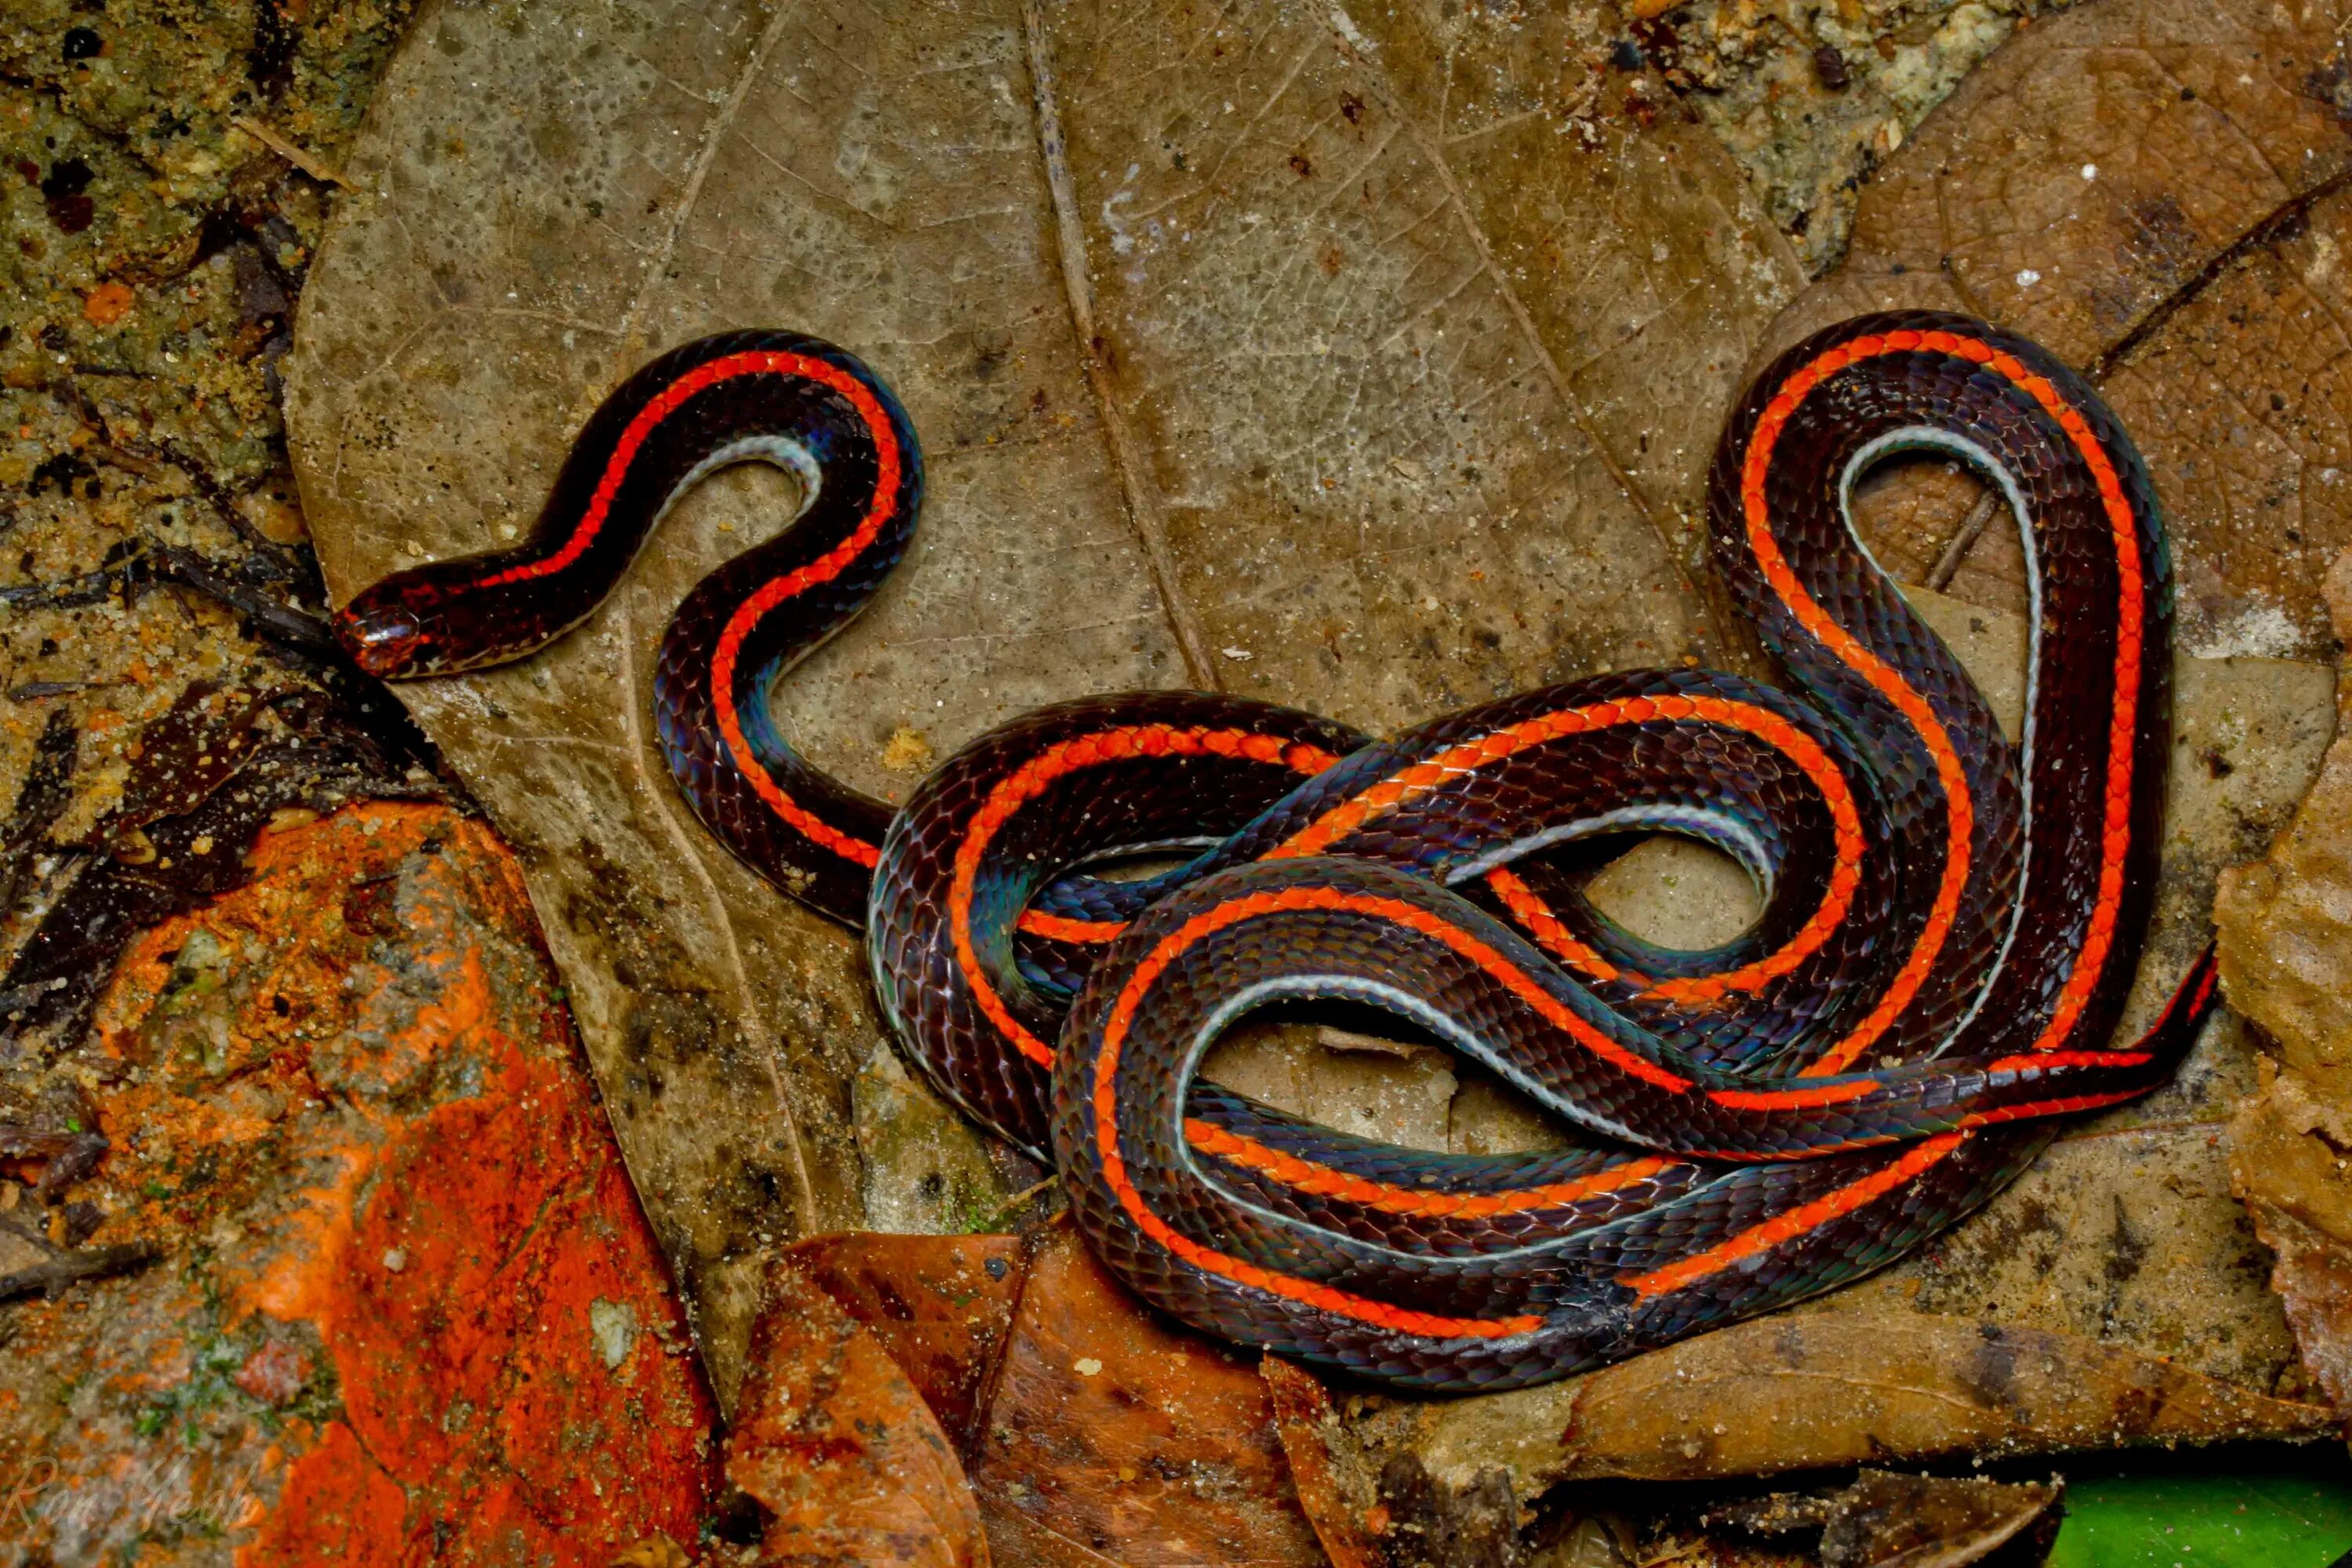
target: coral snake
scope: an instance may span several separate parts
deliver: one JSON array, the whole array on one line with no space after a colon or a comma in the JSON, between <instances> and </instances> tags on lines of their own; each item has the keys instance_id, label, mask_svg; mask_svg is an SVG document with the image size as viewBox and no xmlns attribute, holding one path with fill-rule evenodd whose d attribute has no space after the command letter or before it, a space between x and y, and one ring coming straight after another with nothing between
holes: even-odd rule
<instances>
[{"instance_id":1,"label":"coral snake","mask_svg":"<svg viewBox=\"0 0 2352 1568\"><path fill-rule=\"evenodd\" d=\"M895 812L809 765L777 728L770 698L788 668L860 610L908 549L923 488L915 431L879 378L839 348L784 331L737 331L683 345L628 378L580 432L533 533L515 549L403 571L358 595L338 624L359 664L385 678L437 675L521 658L589 616L678 494L719 465L761 458L797 475L803 500L790 526L703 579L667 626L653 690L660 743L683 795L714 834L789 894L863 931L879 1005L910 1057L970 1116L1058 1164L1076 1221L1103 1260L1153 1303L1226 1338L1408 1386L1486 1388L1552 1378L1810 1295L1894 1259L1983 1202L2031 1162L2061 1116L2136 1098L2168 1079L2213 1003L2205 957L2137 1044L2110 1046L2150 913L2169 742L2170 563L2149 479L2122 428L2077 375L2035 346L1975 321L1918 312L1849 321L1782 354L1733 408L1710 477L1715 564L1792 689L1703 670L1623 670L1510 697L1378 740L1306 712L1219 694L1166 691L1091 698L1039 710L970 742ZM1577 1142L1534 1152L1468 1155L1385 1145L1319 1127L1196 1076L1206 1048L1245 1015L1315 999L1380 1009L1488 1068L1567 1124ZM2024 538L2032 609L2027 720L2012 743L1960 667L1858 542L1846 509L1857 476L1888 454L1925 448L1965 460L2004 495ZM1714 844L1743 865L1765 898L1759 922L1716 950L1669 951L1613 924L1580 892L1575 842L1662 831ZM1121 879L1108 864L1148 854L1174 868Z\"/></svg>"}]
</instances>

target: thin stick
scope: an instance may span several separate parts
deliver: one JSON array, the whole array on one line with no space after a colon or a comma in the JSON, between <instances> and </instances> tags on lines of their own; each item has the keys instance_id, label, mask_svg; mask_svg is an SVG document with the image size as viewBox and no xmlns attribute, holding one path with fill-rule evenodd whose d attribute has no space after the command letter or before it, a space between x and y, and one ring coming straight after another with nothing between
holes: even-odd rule
<instances>
[{"instance_id":1,"label":"thin stick","mask_svg":"<svg viewBox=\"0 0 2352 1568\"><path fill-rule=\"evenodd\" d=\"M320 161L258 120L246 115L231 116L230 123L315 180L346 189L354 188L351 181L332 167Z\"/></svg>"},{"instance_id":2,"label":"thin stick","mask_svg":"<svg viewBox=\"0 0 2352 1568\"><path fill-rule=\"evenodd\" d=\"M1966 554L1982 534L1996 508L1998 496L1989 489L1979 500L1963 521L1958 531L1947 544L1927 576L1926 586L1937 592L1945 589L1955 576Z\"/></svg>"}]
</instances>

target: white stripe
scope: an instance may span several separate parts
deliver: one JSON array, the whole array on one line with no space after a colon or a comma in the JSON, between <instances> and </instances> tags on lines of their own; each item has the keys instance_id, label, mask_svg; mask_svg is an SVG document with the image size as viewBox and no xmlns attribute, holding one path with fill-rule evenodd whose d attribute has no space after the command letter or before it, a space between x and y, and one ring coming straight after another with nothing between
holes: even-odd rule
<instances>
[{"instance_id":1,"label":"white stripe","mask_svg":"<svg viewBox=\"0 0 2352 1568\"><path fill-rule=\"evenodd\" d=\"M1895 580L1870 553L1853 523L1850 504L1853 487L1866 470L1888 455L1906 450L1942 450L1958 456L2005 496L2023 545L2029 602L2029 647L2020 770L2022 820L2025 830L2011 916L1993 961L1969 1008L1927 1054L1931 1057L1942 1056L1981 1012L2008 961L2025 912L2032 844L2032 766L2036 740L2036 709L2042 658L2043 590L2029 503L2016 478L1993 452L1976 441L1936 426L1913 426L1887 432L1865 444L1852 457L1839 479L1838 497L1840 516L1857 548L1891 587Z\"/></svg>"}]
</instances>

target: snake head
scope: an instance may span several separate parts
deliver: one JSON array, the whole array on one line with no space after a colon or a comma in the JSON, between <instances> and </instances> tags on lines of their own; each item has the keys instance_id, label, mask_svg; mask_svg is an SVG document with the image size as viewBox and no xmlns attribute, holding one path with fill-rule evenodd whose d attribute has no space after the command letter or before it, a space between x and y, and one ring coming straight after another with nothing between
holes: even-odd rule
<instances>
[{"instance_id":1,"label":"snake head","mask_svg":"<svg viewBox=\"0 0 2352 1568\"><path fill-rule=\"evenodd\" d=\"M413 572L395 574L362 592L338 613L333 623L336 637L362 669L382 679L404 679L451 673L471 663L451 635L464 625L440 585Z\"/></svg>"}]
</instances>

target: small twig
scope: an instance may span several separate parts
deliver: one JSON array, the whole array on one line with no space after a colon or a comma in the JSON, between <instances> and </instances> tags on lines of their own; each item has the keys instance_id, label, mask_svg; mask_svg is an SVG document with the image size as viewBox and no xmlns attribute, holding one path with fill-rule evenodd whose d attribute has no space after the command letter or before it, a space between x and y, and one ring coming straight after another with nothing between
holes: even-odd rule
<instances>
[{"instance_id":1,"label":"small twig","mask_svg":"<svg viewBox=\"0 0 2352 1568\"><path fill-rule=\"evenodd\" d=\"M53 1293L74 1282L122 1273L147 1265L161 1256L161 1248L146 1241L98 1248L66 1248L58 1246L38 1231L0 1215L0 1227L44 1254L42 1260L25 1268L0 1276L0 1301L36 1293Z\"/></svg>"},{"instance_id":2,"label":"small twig","mask_svg":"<svg viewBox=\"0 0 2352 1568\"><path fill-rule=\"evenodd\" d=\"M117 565L61 581L0 587L0 605L22 609L70 608L103 602L127 588L133 574L128 567Z\"/></svg>"},{"instance_id":3,"label":"small twig","mask_svg":"<svg viewBox=\"0 0 2352 1568\"><path fill-rule=\"evenodd\" d=\"M1945 589L1956 575L1966 555L1983 532L1996 508L1999 500L1994 492L1989 490L1981 496L1962 522L1958 531L1945 547L1927 578L1926 586L1939 592Z\"/></svg>"},{"instance_id":4,"label":"small twig","mask_svg":"<svg viewBox=\"0 0 2352 1568\"><path fill-rule=\"evenodd\" d=\"M340 650L328 622L321 617L289 606L266 595L233 582L211 569L203 557L181 547L161 543L151 548L160 573L246 615L257 634L313 653L332 656Z\"/></svg>"},{"instance_id":5,"label":"small twig","mask_svg":"<svg viewBox=\"0 0 2352 1568\"><path fill-rule=\"evenodd\" d=\"M345 189L355 188L351 181L335 169L314 157L257 119L244 115L231 116L230 123L313 179Z\"/></svg>"},{"instance_id":6,"label":"small twig","mask_svg":"<svg viewBox=\"0 0 2352 1568\"><path fill-rule=\"evenodd\" d=\"M106 440L91 441L83 450L86 457L131 473L144 479L155 479L166 471L166 466L148 457Z\"/></svg>"},{"instance_id":7,"label":"small twig","mask_svg":"<svg viewBox=\"0 0 2352 1568\"><path fill-rule=\"evenodd\" d=\"M261 531L236 504L237 495L213 477L205 465L165 441L147 443L116 434L100 411L85 404L85 420L106 433L109 438L84 448L90 457L151 479L168 469L181 472L202 500L254 552L272 575L289 582L303 577L293 553Z\"/></svg>"},{"instance_id":8,"label":"small twig","mask_svg":"<svg viewBox=\"0 0 2352 1568\"><path fill-rule=\"evenodd\" d=\"M1050 1175L1009 1197L985 1218L982 1227L983 1233L996 1231L1034 1200L1058 1184L1059 1175Z\"/></svg>"},{"instance_id":9,"label":"small twig","mask_svg":"<svg viewBox=\"0 0 2352 1568\"><path fill-rule=\"evenodd\" d=\"M46 1159L48 1164L32 1191L46 1203L93 1173L110 1147L108 1139L95 1131L0 1121L0 1157L17 1159Z\"/></svg>"},{"instance_id":10,"label":"small twig","mask_svg":"<svg viewBox=\"0 0 2352 1568\"><path fill-rule=\"evenodd\" d=\"M19 704L120 684L116 682L92 679L33 680L8 689L5 695L11 702Z\"/></svg>"}]
</instances>

